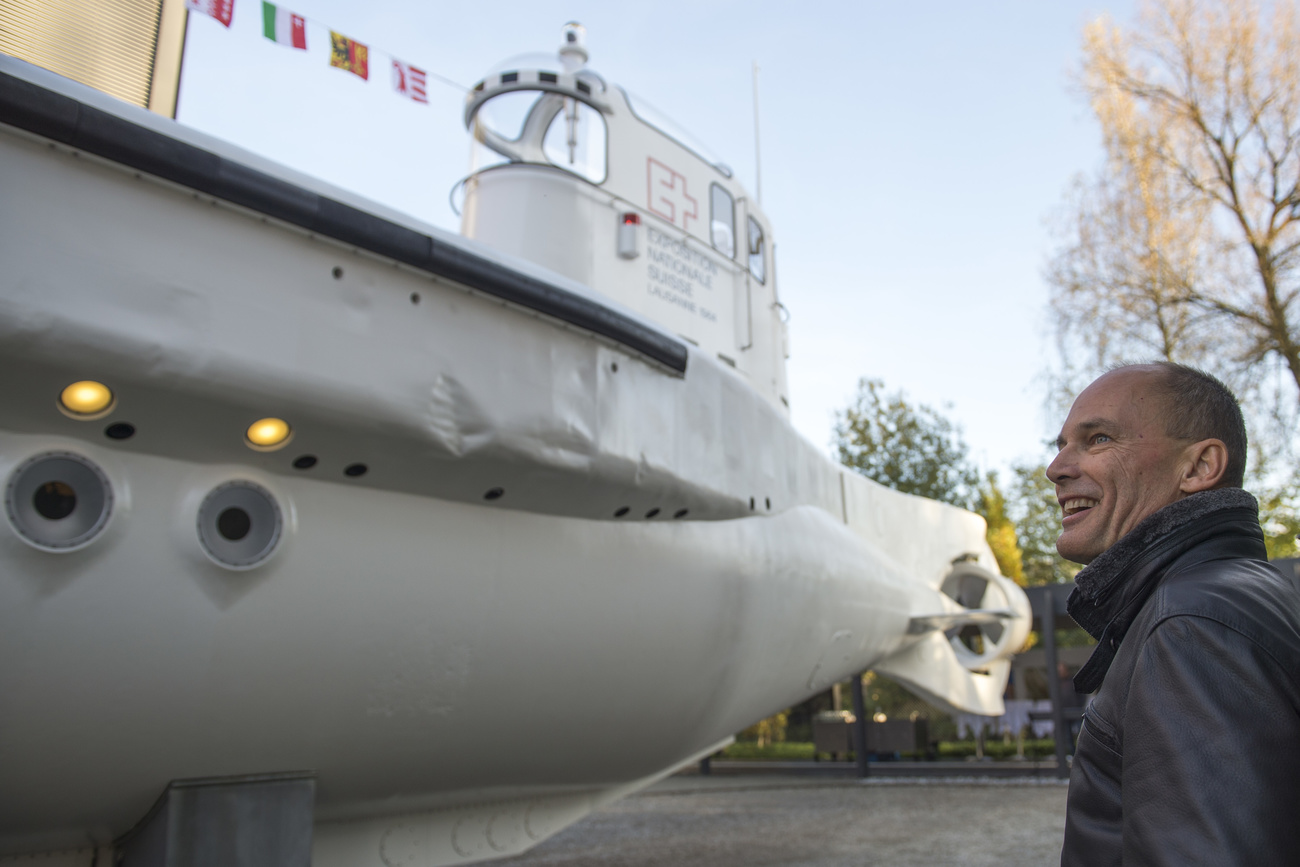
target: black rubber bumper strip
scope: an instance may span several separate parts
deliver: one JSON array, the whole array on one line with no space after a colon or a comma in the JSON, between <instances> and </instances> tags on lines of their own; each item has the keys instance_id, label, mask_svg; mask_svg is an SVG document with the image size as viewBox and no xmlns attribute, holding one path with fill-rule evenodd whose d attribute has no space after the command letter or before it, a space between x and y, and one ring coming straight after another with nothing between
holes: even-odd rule
<instances>
[{"instance_id":1,"label":"black rubber bumper strip","mask_svg":"<svg viewBox=\"0 0 1300 867\"><path fill-rule=\"evenodd\" d=\"M439 242L427 235L276 178L10 75L0 73L0 122L107 159L425 271L616 342L684 374L689 354L684 344L599 303L456 246Z\"/></svg>"}]
</instances>

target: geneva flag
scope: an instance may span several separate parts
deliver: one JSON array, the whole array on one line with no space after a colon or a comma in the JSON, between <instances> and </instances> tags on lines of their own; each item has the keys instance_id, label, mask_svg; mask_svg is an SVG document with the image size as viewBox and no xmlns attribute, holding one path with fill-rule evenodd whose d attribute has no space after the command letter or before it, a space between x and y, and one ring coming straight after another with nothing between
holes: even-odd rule
<instances>
[{"instance_id":1,"label":"geneva flag","mask_svg":"<svg viewBox=\"0 0 1300 867\"><path fill-rule=\"evenodd\" d=\"M330 65L339 68L346 70L364 79L368 79L368 51L367 46L331 30L331 52Z\"/></svg>"}]
</instances>

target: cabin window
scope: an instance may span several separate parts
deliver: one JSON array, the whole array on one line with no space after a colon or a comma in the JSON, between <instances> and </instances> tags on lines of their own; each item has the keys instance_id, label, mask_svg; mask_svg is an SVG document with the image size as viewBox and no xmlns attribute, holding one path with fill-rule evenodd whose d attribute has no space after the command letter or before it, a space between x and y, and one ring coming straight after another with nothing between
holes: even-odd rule
<instances>
[{"instance_id":1,"label":"cabin window","mask_svg":"<svg viewBox=\"0 0 1300 867\"><path fill-rule=\"evenodd\" d=\"M761 283L765 283L765 247L763 229L753 217L748 217L748 267L751 275Z\"/></svg>"},{"instance_id":2,"label":"cabin window","mask_svg":"<svg viewBox=\"0 0 1300 867\"><path fill-rule=\"evenodd\" d=\"M517 141L521 136L525 122L538 97L537 92L523 91L515 91L501 94L490 99L481 106L475 116L476 123L481 124L508 142Z\"/></svg>"},{"instance_id":3,"label":"cabin window","mask_svg":"<svg viewBox=\"0 0 1300 867\"><path fill-rule=\"evenodd\" d=\"M735 215L734 202L731 195L717 183L711 185L710 200L711 204L710 237L712 246L722 252L729 258L735 258Z\"/></svg>"},{"instance_id":4,"label":"cabin window","mask_svg":"<svg viewBox=\"0 0 1300 867\"><path fill-rule=\"evenodd\" d=\"M547 160L556 166L575 173L596 184L605 181L607 170L607 132L606 123L601 112L573 98L563 97L563 106L550 122L543 140L543 152Z\"/></svg>"}]
</instances>

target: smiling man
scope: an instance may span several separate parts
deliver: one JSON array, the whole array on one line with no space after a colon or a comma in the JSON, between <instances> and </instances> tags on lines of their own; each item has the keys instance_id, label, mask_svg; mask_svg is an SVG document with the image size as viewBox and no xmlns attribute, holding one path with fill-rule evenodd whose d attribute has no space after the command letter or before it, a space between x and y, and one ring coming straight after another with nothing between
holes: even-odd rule
<instances>
[{"instance_id":1,"label":"smiling man","mask_svg":"<svg viewBox=\"0 0 1300 867\"><path fill-rule=\"evenodd\" d=\"M1077 397L1058 438L1058 454L1047 470L1062 507L1062 531L1056 546L1064 557L1087 565L1078 575L1068 610L1099 643L1075 681L1079 692L1097 693L1085 713L1071 774L1062 865L1294 864L1300 861L1300 670L1300 589L1268 565L1256 500L1242 489L1247 439L1238 403L1226 386L1207 374L1176 364L1123 366L1100 377Z\"/></svg>"}]
</instances>

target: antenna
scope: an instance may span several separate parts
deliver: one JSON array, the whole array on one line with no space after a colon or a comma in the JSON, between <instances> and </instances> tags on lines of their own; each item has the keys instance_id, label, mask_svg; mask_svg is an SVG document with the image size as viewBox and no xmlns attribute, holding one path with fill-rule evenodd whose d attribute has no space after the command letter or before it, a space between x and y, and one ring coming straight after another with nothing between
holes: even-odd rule
<instances>
[{"instance_id":1,"label":"antenna","mask_svg":"<svg viewBox=\"0 0 1300 867\"><path fill-rule=\"evenodd\" d=\"M755 146L756 197L758 203L761 208L762 202L761 169L760 136L759 109L759 66L754 60L752 69L753 89L753 102Z\"/></svg>"}]
</instances>

